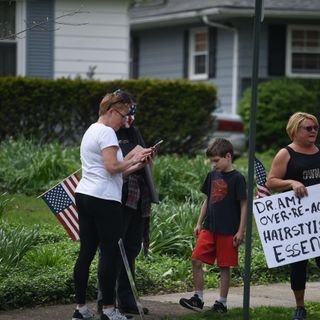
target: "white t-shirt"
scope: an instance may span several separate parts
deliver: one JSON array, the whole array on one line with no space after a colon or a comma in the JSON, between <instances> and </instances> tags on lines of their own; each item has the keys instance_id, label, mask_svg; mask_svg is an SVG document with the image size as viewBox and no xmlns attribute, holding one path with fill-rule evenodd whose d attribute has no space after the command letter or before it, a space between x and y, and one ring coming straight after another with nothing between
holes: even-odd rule
<instances>
[{"instance_id":1,"label":"white t-shirt","mask_svg":"<svg viewBox=\"0 0 320 320\"><path fill-rule=\"evenodd\" d=\"M110 174L106 169L104 165L104 160L102 154L102 150L107 147L114 146L118 146L117 156L117 160L121 161L123 158L122 152L119 146L118 140L114 130L110 127L108 127L100 123L94 123L86 131L82 139L80 150L80 154L82 166L82 178L77 187L75 192L81 193L103 199L121 202L122 186L123 182L122 173Z\"/></svg>"}]
</instances>

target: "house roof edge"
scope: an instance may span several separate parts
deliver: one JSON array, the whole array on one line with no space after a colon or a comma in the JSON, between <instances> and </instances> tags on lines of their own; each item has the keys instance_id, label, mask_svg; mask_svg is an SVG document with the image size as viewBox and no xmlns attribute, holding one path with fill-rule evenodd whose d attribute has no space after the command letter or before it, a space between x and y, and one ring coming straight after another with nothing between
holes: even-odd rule
<instances>
[{"instance_id":1,"label":"house roof edge","mask_svg":"<svg viewBox=\"0 0 320 320\"><path fill-rule=\"evenodd\" d=\"M237 8L210 8L210 9L181 12L169 14L159 15L154 15L146 17L140 18L130 18L130 24L133 29L137 29L151 26L164 25L162 24L170 25L174 25L179 24L180 20L182 24L187 21L191 22L199 20L202 16L207 16L213 19L221 20L225 18L248 17L254 17L254 9L252 8L241 9ZM320 11L305 10L305 11L284 10L264 9L264 16L268 18L295 18L312 19L320 17Z\"/></svg>"}]
</instances>

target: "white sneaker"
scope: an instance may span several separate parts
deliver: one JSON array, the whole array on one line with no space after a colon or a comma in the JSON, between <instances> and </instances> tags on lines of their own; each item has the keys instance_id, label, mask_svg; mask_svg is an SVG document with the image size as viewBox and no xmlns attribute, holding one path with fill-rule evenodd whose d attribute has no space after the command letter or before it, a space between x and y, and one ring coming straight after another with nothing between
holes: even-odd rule
<instances>
[{"instance_id":1,"label":"white sneaker","mask_svg":"<svg viewBox=\"0 0 320 320\"><path fill-rule=\"evenodd\" d=\"M127 320L127 317L121 313L120 312L118 309L114 308L111 312L105 313L103 313L103 315L101 317L102 320Z\"/></svg>"}]
</instances>

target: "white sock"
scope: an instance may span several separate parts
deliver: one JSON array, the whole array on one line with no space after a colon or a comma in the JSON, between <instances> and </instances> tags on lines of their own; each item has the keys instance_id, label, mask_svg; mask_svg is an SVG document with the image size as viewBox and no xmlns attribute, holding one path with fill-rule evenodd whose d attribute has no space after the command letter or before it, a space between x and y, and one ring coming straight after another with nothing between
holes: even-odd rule
<instances>
[{"instance_id":1,"label":"white sock","mask_svg":"<svg viewBox=\"0 0 320 320\"><path fill-rule=\"evenodd\" d=\"M196 291L195 290L194 295L198 295L199 299L201 299L202 302L203 300L203 291Z\"/></svg>"},{"instance_id":2,"label":"white sock","mask_svg":"<svg viewBox=\"0 0 320 320\"><path fill-rule=\"evenodd\" d=\"M221 302L225 307L227 303L227 298L221 297L219 297L219 299L217 301Z\"/></svg>"},{"instance_id":3,"label":"white sock","mask_svg":"<svg viewBox=\"0 0 320 320\"><path fill-rule=\"evenodd\" d=\"M80 313L82 313L88 309L87 305L83 305L85 306L77 307L77 309L78 309Z\"/></svg>"},{"instance_id":4,"label":"white sock","mask_svg":"<svg viewBox=\"0 0 320 320\"><path fill-rule=\"evenodd\" d=\"M114 307L109 307L111 308L103 308L103 313L108 316L109 315L114 311Z\"/></svg>"}]
</instances>

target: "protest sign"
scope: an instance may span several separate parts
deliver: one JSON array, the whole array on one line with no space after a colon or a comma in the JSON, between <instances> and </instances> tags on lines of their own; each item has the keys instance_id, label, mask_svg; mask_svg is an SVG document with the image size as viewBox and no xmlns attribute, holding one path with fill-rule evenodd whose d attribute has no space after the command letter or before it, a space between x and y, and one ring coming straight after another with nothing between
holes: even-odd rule
<instances>
[{"instance_id":1,"label":"protest sign","mask_svg":"<svg viewBox=\"0 0 320 320\"><path fill-rule=\"evenodd\" d=\"M308 187L308 196L300 199L295 196L293 191L290 191L275 195L257 199L253 201L253 211L259 234L269 269L275 267L315 257L320 256L320 184Z\"/></svg>"}]
</instances>

